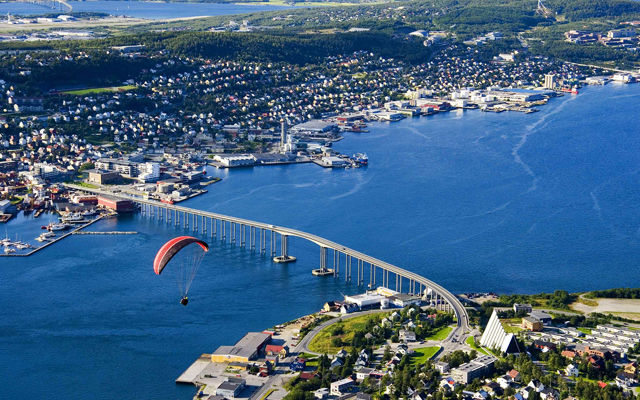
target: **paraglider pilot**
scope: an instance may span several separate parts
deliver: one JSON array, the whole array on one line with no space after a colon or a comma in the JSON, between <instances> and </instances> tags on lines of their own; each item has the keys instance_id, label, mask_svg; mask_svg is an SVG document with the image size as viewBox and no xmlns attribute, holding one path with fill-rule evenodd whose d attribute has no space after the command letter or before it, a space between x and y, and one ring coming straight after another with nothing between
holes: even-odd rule
<instances>
[{"instance_id":1,"label":"paraglider pilot","mask_svg":"<svg viewBox=\"0 0 640 400\"><path fill-rule=\"evenodd\" d=\"M156 255L153 266L154 271L157 275L161 274L165 267L174 256L184 248L194 243L198 245L202 250L202 255L208 251L209 247L207 243L201 240L188 236L181 236L170 240L162 246ZM184 307L189 303L187 293L190 283L194 276L202 259L201 257L191 263L191 267L190 280L184 283L185 290L182 298L180 302Z\"/></svg>"}]
</instances>

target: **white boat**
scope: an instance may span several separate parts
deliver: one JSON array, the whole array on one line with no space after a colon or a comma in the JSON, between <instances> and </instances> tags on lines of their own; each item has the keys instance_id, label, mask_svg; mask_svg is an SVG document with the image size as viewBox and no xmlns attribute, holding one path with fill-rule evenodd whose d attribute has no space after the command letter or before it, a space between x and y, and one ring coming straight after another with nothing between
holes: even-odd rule
<instances>
[{"instance_id":1,"label":"white boat","mask_svg":"<svg viewBox=\"0 0 640 400\"><path fill-rule=\"evenodd\" d=\"M6 254L15 253L15 249L13 249L10 247L6 245L4 247L4 253Z\"/></svg>"},{"instance_id":2,"label":"white boat","mask_svg":"<svg viewBox=\"0 0 640 400\"><path fill-rule=\"evenodd\" d=\"M48 231L43 233L36 238L37 241L42 242L50 239L56 236L54 232Z\"/></svg>"},{"instance_id":3,"label":"white boat","mask_svg":"<svg viewBox=\"0 0 640 400\"><path fill-rule=\"evenodd\" d=\"M91 210L86 210L81 213L82 218L83 217L86 217L93 216L97 214L97 211L94 209L89 209Z\"/></svg>"},{"instance_id":4,"label":"white boat","mask_svg":"<svg viewBox=\"0 0 640 400\"><path fill-rule=\"evenodd\" d=\"M60 231L65 230L69 228L69 225L65 223L52 223L51 225L50 223L47 229L50 231Z\"/></svg>"},{"instance_id":5,"label":"white boat","mask_svg":"<svg viewBox=\"0 0 640 400\"><path fill-rule=\"evenodd\" d=\"M65 222L73 222L82 221L84 218L82 214L78 213L70 213L63 217L62 216L62 221Z\"/></svg>"}]
</instances>

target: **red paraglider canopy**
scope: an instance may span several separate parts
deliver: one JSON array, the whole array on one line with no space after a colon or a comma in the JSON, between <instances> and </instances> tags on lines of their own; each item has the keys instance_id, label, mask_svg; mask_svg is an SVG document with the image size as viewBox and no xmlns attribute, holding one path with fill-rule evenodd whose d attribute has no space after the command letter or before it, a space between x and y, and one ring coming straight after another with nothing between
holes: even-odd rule
<instances>
[{"instance_id":1,"label":"red paraglider canopy","mask_svg":"<svg viewBox=\"0 0 640 400\"><path fill-rule=\"evenodd\" d=\"M196 243L206 252L210 249L207 243L194 237L186 236L181 236L170 240L162 246L156 255L153 265L154 271L159 276L168 262L181 250L189 244Z\"/></svg>"}]
</instances>

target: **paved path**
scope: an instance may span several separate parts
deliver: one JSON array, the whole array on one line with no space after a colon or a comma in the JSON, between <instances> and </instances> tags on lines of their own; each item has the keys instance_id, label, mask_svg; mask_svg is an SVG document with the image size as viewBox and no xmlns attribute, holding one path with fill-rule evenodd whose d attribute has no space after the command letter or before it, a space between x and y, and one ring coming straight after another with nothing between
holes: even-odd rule
<instances>
[{"instance_id":1,"label":"paved path","mask_svg":"<svg viewBox=\"0 0 640 400\"><path fill-rule=\"evenodd\" d=\"M442 341L437 341L429 340L422 343L413 342L409 348L416 348L434 346L440 346L441 348L436 357L438 359L445 354L458 350L472 350L465 342L466 338L470 335L473 335L475 331L469 330L457 325L452 329L447 338ZM340 320L344 320L363 315L376 313L394 311L386 309L384 310L370 310L333 318L322 323L313 329L294 347L293 351L297 353L303 352L316 355L322 354L309 350L308 345L320 331L329 326L336 323Z\"/></svg>"},{"instance_id":2,"label":"paved path","mask_svg":"<svg viewBox=\"0 0 640 400\"><path fill-rule=\"evenodd\" d=\"M322 355L322 354L310 350L308 346L312 339L323 329L331 325L336 323L341 320L346 320L360 316L370 314L394 311L387 309L381 310L372 310L357 312L350 314L338 317L333 318L322 323L314 328L303 337L294 348L293 351L297 353L303 352L312 354L317 355Z\"/></svg>"}]
</instances>

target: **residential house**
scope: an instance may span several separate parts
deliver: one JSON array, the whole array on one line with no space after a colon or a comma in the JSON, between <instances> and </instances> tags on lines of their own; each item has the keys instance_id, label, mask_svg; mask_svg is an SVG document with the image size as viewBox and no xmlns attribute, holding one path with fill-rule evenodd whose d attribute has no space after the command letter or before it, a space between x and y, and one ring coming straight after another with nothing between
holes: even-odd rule
<instances>
[{"instance_id":1,"label":"residential house","mask_svg":"<svg viewBox=\"0 0 640 400\"><path fill-rule=\"evenodd\" d=\"M450 369L450 367L448 363L440 361L439 361L435 363L435 368L442 374L447 373Z\"/></svg>"},{"instance_id":2,"label":"residential house","mask_svg":"<svg viewBox=\"0 0 640 400\"><path fill-rule=\"evenodd\" d=\"M569 364L565 369L565 372L566 376L572 377L576 377L579 375L579 371L577 367L573 364Z\"/></svg>"},{"instance_id":3,"label":"residential house","mask_svg":"<svg viewBox=\"0 0 640 400\"><path fill-rule=\"evenodd\" d=\"M513 308L514 312L518 313L521 312L530 313L534 310L533 309L531 304L524 304L514 303Z\"/></svg>"},{"instance_id":4,"label":"residential house","mask_svg":"<svg viewBox=\"0 0 640 400\"><path fill-rule=\"evenodd\" d=\"M284 346L268 344L265 348L265 353L268 355L276 355L280 357L280 358L284 358L288 356L288 346L284 345Z\"/></svg>"},{"instance_id":5,"label":"residential house","mask_svg":"<svg viewBox=\"0 0 640 400\"><path fill-rule=\"evenodd\" d=\"M439 386L440 388L445 390L448 391L455 391L455 390L459 385L453 378L449 377L445 377L440 381Z\"/></svg>"},{"instance_id":6,"label":"residential house","mask_svg":"<svg viewBox=\"0 0 640 400\"><path fill-rule=\"evenodd\" d=\"M546 388L541 391L540 392L540 398L543 400L559 400L559 392L552 388Z\"/></svg>"},{"instance_id":7,"label":"residential house","mask_svg":"<svg viewBox=\"0 0 640 400\"><path fill-rule=\"evenodd\" d=\"M545 385L543 383L536 379L532 379L528 384L527 387L531 388L538 393L545 389Z\"/></svg>"},{"instance_id":8,"label":"residential house","mask_svg":"<svg viewBox=\"0 0 640 400\"><path fill-rule=\"evenodd\" d=\"M335 382L330 383L330 394L333 396L342 396L348 393L352 392L356 389L355 382L350 378L345 378Z\"/></svg>"},{"instance_id":9,"label":"residential house","mask_svg":"<svg viewBox=\"0 0 640 400\"><path fill-rule=\"evenodd\" d=\"M330 365L330 369L332 370L343 365L344 365L344 361L340 358L337 357L333 359Z\"/></svg>"},{"instance_id":10,"label":"residential house","mask_svg":"<svg viewBox=\"0 0 640 400\"><path fill-rule=\"evenodd\" d=\"M369 377L374 370L375 369L365 367L360 369L356 372L356 380L360 382Z\"/></svg>"},{"instance_id":11,"label":"residential house","mask_svg":"<svg viewBox=\"0 0 640 400\"><path fill-rule=\"evenodd\" d=\"M326 399L329 395L329 389L323 387L314 391L314 397L317 399L321 400Z\"/></svg>"},{"instance_id":12,"label":"residential house","mask_svg":"<svg viewBox=\"0 0 640 400\"><path fill-rule=\"evenodd\" d=\"M630 363L629 363L624 366L624 371L632 374L637 375L639 371L639 367L637 362L632 362Z\"/></svg>"},{"instance_id":13,"label":"residential house","mask_svg":"<svg viewBox=\"0 0 640 400\"><path fill-rule=\"evenodd\" d=\"M340 311L340 309L343 304L342 302L336 301L329 301L325 303L323 307L323 311L327 312L336 311Z\"/></svg>"},{"instance_id":14,"label":"residential house","mask_svg":"<svg viewBox=\"0 0 640 400\"><path fill-rule=\"evenodd\" d=\"M505 376L498 377L496 380L496 381L500 386L503 389L510 387L513 381L509 375L503 375Z\"/></svg>"},{"instance_id":15,"label":"residential house","mask_svg":"<svg viewBox=\"0 0 640 400\"><path fill-rule=\"evenodd\" d=\"M616 383L619 387L628 388L633 386L637 384L638 383L638 379L635 375L628 372L623 371L619 371L616 376L616 380L615 378Z\"/></svg>"},{"instance_id":16,"label":"residential house","mask_svg":"<svg viewBox=\"0 0 640 400\"><path fill-rule=\"evenodd\" d=\"M399 331L399 338L401 341L408 342L415 342L416 340L416 336L415 332L403 329Z\"/></svg>"},{"instance_id":17,"label":"residential house","mask_svg":"<svg viewBox=\"0 0 640 400\"><path fill-rule=\"evenodd\" d=\"M521 381L521 377L519 372L517 370L513 369L506 374L511 378L513 382L519 382Z\"/></svg>"}]
</instances>

